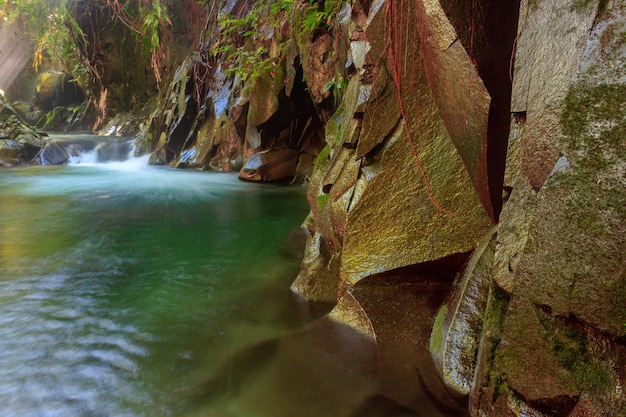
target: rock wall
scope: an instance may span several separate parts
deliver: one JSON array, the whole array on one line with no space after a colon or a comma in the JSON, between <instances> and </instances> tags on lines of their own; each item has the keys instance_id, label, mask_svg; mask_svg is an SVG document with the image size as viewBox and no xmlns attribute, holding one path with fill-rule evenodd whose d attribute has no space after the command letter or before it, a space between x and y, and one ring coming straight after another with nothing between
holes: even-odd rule
<instances>
[{"instance_id":1,"label":"rock wall","mask_svg":"<svg viewBox=\"0 0 626 417\"><path fill-rule=\"evenodd\" d=\"M419 411L419 386L451 413L469 412L472 416L626 416L625 369L626 212L623 95L626 9L623 1L524 0L520 2L406 0L353 3L350 51L356 72L350 79L343 100L326 125L325 148L317 155L308 194L312 212L304 224L309 234L302 269L291 289L309 300L337 303L331 317L348 322L357 313L369 318L379 352L379 394Z\"/></svg>"},{"instance_id":2,"label":"rock wall","mask_svg":"<svg viewBox=\"0 0 626 417\"><path fill-rule=\"evenodd\" d=\"M512 192L502 214L496 244L488 327L483 334L483 347L472 397L472 408L477 415L517 415L523 411L549 416L626 415L624 337L626 328L624 310L626 219L624 161L625 137L623 133L624 114L619 96L624 88L624 43L626 3L622 1L595 2L544 1L523 3L518 40L512 103L513 116L505 185Z\"/></svg>"},{"instance_id":3,"label":"rock wall","mask_svg":"<svg viewBox=\"0 0 626 417\"><path fill-rule=\"evenodd\" d=\"M260 48L266 51L251 70L256 74L246 78L214 51L219 48L222 28L215 23L218 17L209 18L200 48L179 67L168 90L168 94L141 132L140 141L143 149L153 153L151 162L155 164L168 164L176 167L220 171L240 171L242 179L254 181L301 182L309 176L314 159L324 145L323 126L334 107L331 91L325 87L333 77L342 76L343 70L337 66L340 54L329 54L340 38L340 28L330 29L303 30L296 21L305 9L300 7L288 12L274 12L268 17L269 9L246 0L232 2L215 2L214 12L231 16L233 20L242 19L247 13L258 13L273 24L261 23L254 38L244 45L237 45L242 54ZM272 64L265 67L261 59L272 60Z\"/></svg>"}]
</instances>

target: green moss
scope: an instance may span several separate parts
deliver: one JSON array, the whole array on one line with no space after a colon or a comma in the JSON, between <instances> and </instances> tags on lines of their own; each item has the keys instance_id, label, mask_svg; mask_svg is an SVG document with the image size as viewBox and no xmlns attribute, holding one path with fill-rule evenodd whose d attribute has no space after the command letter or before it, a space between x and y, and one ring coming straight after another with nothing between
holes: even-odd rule
<instances>
[{"instance_id":1,"label":"green moss","mask_svg":"<svg viewBox=\"0 0 626 417\"><path fill-rule=\"evenodd\" d=\"M509 299L507 294L494 285L491 289L489 296L485 315L484 332L488 336L484 342L485 346L489 353L486 359L491 364L488 366L489 372L487 378L492 390L493 402L500 396L508 393L509 389L506 380L506 376L501 367L496 365L497 349L499 345L506 313L508 307ZM499 355L498 360L501 362L506 359Z\"/></svg>"},{"instance_id":2,"label":"green moss","mask_svg":"<svg viewBox=\"0 0 626 417\"><path fill-rule=\"evenodd\" d=\"M316 160L316 164L319 163L323 163L328 161L328 159L330 152L330 148L327 144L320 152L317 157Z\"/></svg>"},{"instance_id":3,"label":"green moss","mask_svg":"<svg viewBox=\"0 0 626 417\"><path fill-rule=\"evenodd\" d=\"M448 312L447 304L443 304L440 308L436 317L431 334L430 343L430 351L434 353L440 352L442 348L443 344L443 326L445 318Z\"/></svg>"},{"instance_id":4,"label":"green moss","mask_svg":"<svg viewBox=\"0 0 626 417\"><path fill-rule=\"evenodd\" d=\"M586 86L583 82L579 82L570 89L564 101L565 106L561 118L561 122L565 143L572 152L577 153L584 152L579 158L580 166L588 168L603 168L615 158L626 158L626 100L626 84L602 84L591 87Z\"/></svg>"},{"instance_id":5,"label":"green moss","mask_svg":"<svg viewBox=\"0 0 626 417\"><path fill-rule=\"evenodd\" d=\"M622 276L610 289L611 297L610 301L614 312L614 318L616 322L624 324L622 327L626 327L626 277Z\"/></svg>"},{"instance_id":6,"label":"green moss","mask_svg":"<svg viewBox=\"0 0 626 417\"><path fill-rule=\"evenodd\" d=\"M565 242L578 242L568 245L560 257L568 262L554 262L554 277L564 273L563 288L569 287L573 282L580 293L569 294L570 302L581 305L587 301L585 291L592 287L608 308L605 317L619 335L626 333L622 325L626 320L626 284L621 276L623 268L624 223L626 219L626 194L624 190L624 181L617 175L626 158L626 84L603 84L592 86L579 82L571 87L564 102L561 124L564 135L563 140L573 171L555 176L555 181L559 184L560 196L563 202L561 223L564 227L560 234Z\"/></svg>"},{"instance_id":7,"label":"green moss","mask_svg":"<svg viewBox=\"0 0 626 417\"><path fill-rule=\"evenodd\" d=\"M509 301L508 295L498 287L494 286L491 293L488 307L486 312L487 316L486 323L493 327L501 328L503 323L504 318Z\"/></svg>"},{"instance_id":8,"label":"green moss","mask_svg":"<svg viewBox=\"0 0 626 417\"><path fill-rule=\"evenodd\" d=\"M579 12L581 12L586 11L591 4L595 3L595 1L593 0L573 0L572 10Z\"/></svg>"},{"instance_id":9,"label":"green moss","mask_svg":"<svg viewBox=\"0 0 626 417\"><path fill-rule=\"evenodd\" d=\"M335 149L343 143L347 130L345 121L347 116L350 120L353 114L346 114L346 106L345 102L342 102L326 124L326 131L325 140L331 148Z\"/></svg>"},{"instance_id":10,"label":"green moss","mask_svg":"<svg viewBox=\"0 0 626 417\"><path fill-rule=\"evenodd\" d=\"M587 337L578 326L563 319L553 317L547 313L538 310L538 317L543 329L543 337L548 341L551 352L559 364L571 374L577 389L592 393L596 393L606 390L612 383L608 365L602 362L602 357L595 352L591 353L588 346Z\"/></svg>"},{"instance_id":11,"label":"green moss","mask_svg":"<svg viewBox=\"0 0 626 417\"><path fill-rule=\"evenodd\" d=\"M328 204L328 203L330 199L330 195L328 194L319 194L316 200L316 204L318 212L322 211Z\"/></svg>"},{"instance_id":12,"label":"green moss","mask_svg":"<svg viewBox=\"0 0 626 417\"><path fill-rule=\"evenodd\" d=\"M497 398L498 398L502 396L506 396L509 397L513 395L514 395L512 391L508 385L505 381L499 380L496 385L495 387L494 396L494 403Z\"/></svg>"}]
</instances>

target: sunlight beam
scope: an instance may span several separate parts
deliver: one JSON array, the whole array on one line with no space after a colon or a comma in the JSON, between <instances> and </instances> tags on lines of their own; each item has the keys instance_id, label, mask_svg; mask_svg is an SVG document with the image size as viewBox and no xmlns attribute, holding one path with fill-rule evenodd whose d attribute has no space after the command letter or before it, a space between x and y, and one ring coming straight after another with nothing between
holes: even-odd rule
<instances>
[{"instance_id":1,"label":"sunlight beam","mask_svg":"<svg viewBox=\"0 0 626 417\"><path fill-rule=\"evenodd\" d=\"M7 91L28 61L31 54L28 51L27 44L19 38L18 34L11 25L2 22L0 29L0 89Z\"/></svg>"}]
</instances>

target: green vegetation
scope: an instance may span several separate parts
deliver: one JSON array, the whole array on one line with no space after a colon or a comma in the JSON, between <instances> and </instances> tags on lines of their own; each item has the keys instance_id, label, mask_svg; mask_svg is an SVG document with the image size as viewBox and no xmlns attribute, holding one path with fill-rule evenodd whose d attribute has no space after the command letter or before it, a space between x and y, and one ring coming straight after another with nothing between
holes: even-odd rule
<instances>
[{"instance_id":1,"label":"green vegetation","mask_svg":"<svg viewBox=\"0 0 626 417\"><path fill-rule=\"evenodd\" d=\"M595 3L595 1L593 0L574 0L573 2L572 9L578 12L586 11L590 4Z\"/></svg>"},{"instance_id":2,"label":"green vegetation","mask_svg":"<svg viewBox=\"0 0 626 417\"><path fill-rule=\"evenodd\" d=\"M226 73L237 74L245 81L253 80L277 65L280 60L282 49L286 40L281 38L278 46L273 48L269 40L274 33L279 33L285 17L291 10L294 4L294 0L282 0L278 1L260 0L254 4L250 10L238 12L243 15L222 13L218 15L218 24L220 31L218 40L214 43L209 52L215 58L220 60L225 66Z\"/></svg>"},{"instance_id":3,"label":"green vegetation","mask_svg":"<svg viewBox=\"0 0 626 417\"><path fill-rule=\"evenodd\" d=\"M571 373L575 382L575 388L593 393L603 391L611 382L611 377L606 364L602 363L602 357L597 354L590 354L590 349L588 339L581 328L574 323L567 323L566 321L538 311L538 317L544 330L543 337L547 339L551 350L558 363Z\"/></svg>"},{"instance_id":4,"label":"green vegetation","mask_svg":"<svg viewBox=\"0 0 626 417\"><path fill-rule=\"evenodd\" d=\"M317 196L316 203L317 208L318 212L324 210L330 200L330 195L328 194L321 194Z\"/></svg>"},{"instance_id":5,"label":"green vegetation","mask_svg":"<svg viewBox=\"0 0 626 417\"><path fill-rule=\"evenodd\" d=\"M120 25L120 38L125 39L129 33L142 48L142 53L149 58L157 80L161 80L159 68L163 54L161 38L171 22L167 13L167 0L97 0L87 3L74 0L0 0L0 17L17 25L22 33L36 45L33 61L34 68L38 70L44 60L48 60L53 67L73 75L78 84L88 93L97 88L103 74L97 58L97 45L99 41L96 37L102 28L94 26L93 16L103 20L99 25L104 25L112 23Z\"/></svg>"},{"instance_id":6,"label":"green vegetation","mask_svg":"<svg viewBox=\"0 0 626 417\"><path fill-rule=\"evenodd\" d=\"M626 327L626 270L622 275L619 280L614 283L610 289L611 297L610 301L615 315L615 320L623 322L623 327Z\"/></svg>"},{"instance_id":7,"label":"green vegetation","mask_svg":"<svg viewBox=\"0 0 626 417\"><path fill-rule=\"evenodd\" d=\"M624 221L626 217L626 196L623 191L624 183L617 174L626 157L626 105L623 100L626 90L626 84L601 84L593 86L580 82L571 87L565 100L565 106L561 119L563 139L573 171L556 177L561 189L567 191L563 213L565 219L563 223L569 227L561 233L570 235L572 239L580 239L581 232L593 239L584 244L579 244L568 250L567 264L556 267L562 273L567 273L567 279L576 282L591 282L598 273L611 277L603 291L610 300L612 307L611 327L623 335L626 316L623 308L626 297L626 287L623 283L623 258L614 255L621 254L623 245ZM588 265L597 265L596 270L589 270ZM582 271L587 271L584 275L576 276Z\"/></svg>"},{"instance_id":8,"label":"green vegetation","mask_svg":"<svg viewBox=\"0 0 626 417\"><path fill-rule=\"evenodd\" d=\"M332 92L335 103L335 105L338 105L340 101L343 94L347 87L347 81L339 74L335 77L334 77L324 86L323 93L330 91Z\"/></svg>"},{"instance_id":9,"label":"green vegetation","mask_svg":"<svg viewBox=\"0 0 626 417\"><path fill-rule=\"evenodd\" d=\"M235 12L218 14L219 36L211 47L209 53L225 66L225 72L238 75L245 81L251 81L275 67L284 59L284 53L292 39L297 39L304 34L311 34L317 29L332 30L333 23L344 4L344 0L328 0L320 2L313 0L306 2L298 0L259 0L252 5L249 10L239 10ZM344 82L338 78L328 89L334 88L335 98Z\"/></svg>"},{"instance_id":10,"label":"green vegetation","mask_svg":"<svg viewBox=\"0 0 626 417\"><path fill-rule=\"evenodd\" d=\"M507 394L509 390L506 380L505 374L494 365L497 354L497 349L499 345L509 300L508 295L496 285L492 285L488 298L483 329L483 334L487 336L482 343L484 343L486 360L490 365L485 369L489 369L489 373L486 377L488 382L492 389L493 401L495 401L499 396Z\"/></svg>"},{"instance_id":11,"label":"green vegetation","mask_svg":"<svg viewBox=\"0 0 626 417\"><path fill-rule=\"evenodd\" d=\"M561 120L564 132L569 145L572 150L579 150L582 143L598 145L603 147L610 146L620 153L616 155L621 158L626 157L626 138L623 134L626 129L626 103L623 99L626 93L626 84L602 84L592 87L587 87L581 82L574 86L569 92L565 100L565 107ZM592 123L602 123L600 136L596 139L595 132L590 130ZM604 126L612 126L606 130Z\"/></svg>"},{"instance_id":12,"label":"green vegetation","mask_svg":"<svg viewBox=\"0 0 626 417\"><path fill-rule=\"evenodd\" d=\"M316 158L316 163L328 163L328 159L330 154L330 148L327 144L320 152Z\"/></svg>"},{"instance_id":13,"label":"green vegetation","mask_svg":"<svg viewBox=\"0 0 626 417\"><path fill-rule=\"evenodd\" d=\"M339 13L344 1L334 0L326 0L320 2L310 1L304 17L301 23L301 29L304 31L312 31L324 25L331 26L333 21Z\"/></svg>"}]
</instances>

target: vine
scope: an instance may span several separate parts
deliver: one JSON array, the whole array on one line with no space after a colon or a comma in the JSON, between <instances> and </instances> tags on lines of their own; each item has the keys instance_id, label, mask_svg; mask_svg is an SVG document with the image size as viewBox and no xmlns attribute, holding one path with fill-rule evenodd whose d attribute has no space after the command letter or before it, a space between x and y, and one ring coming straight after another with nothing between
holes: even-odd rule
<instances>
[{"instance_id":1,"label":"vine","mask_svg":"<svg viewBox=\"0 0 626 417\"><path fill-rule=\"evenodd\" d=\"M436 201L433 195L431 185L423 163L418 154L415 144L414 136L409 126L407 115L402 96L402 86L403 70L399 58L404 53L405 57L404 61L405 65L404 70L405 76L408 71L406 64L408 60L407 57L410 41L408 27L410 23L410 10L411 0L403 0L399 3L394 1L387 3L386 14L385 18L388 43L387 47L393 80L403 124L411 150L415 159L418 170L424 182L429 201L439 211L445 214L455 216L455 213L444 208ZM403 42L401 33L399 34L397 28L405 29L405 38ZM417 24L417 11L415 11L415 24ZM421 73L421 68L417 68L414 72ZM405 14L403 11L409 9L409 13ZM419 38L414 42L420 42ZM418 66L422 64L420 59Z\"/></svg>"}]
</instances>

